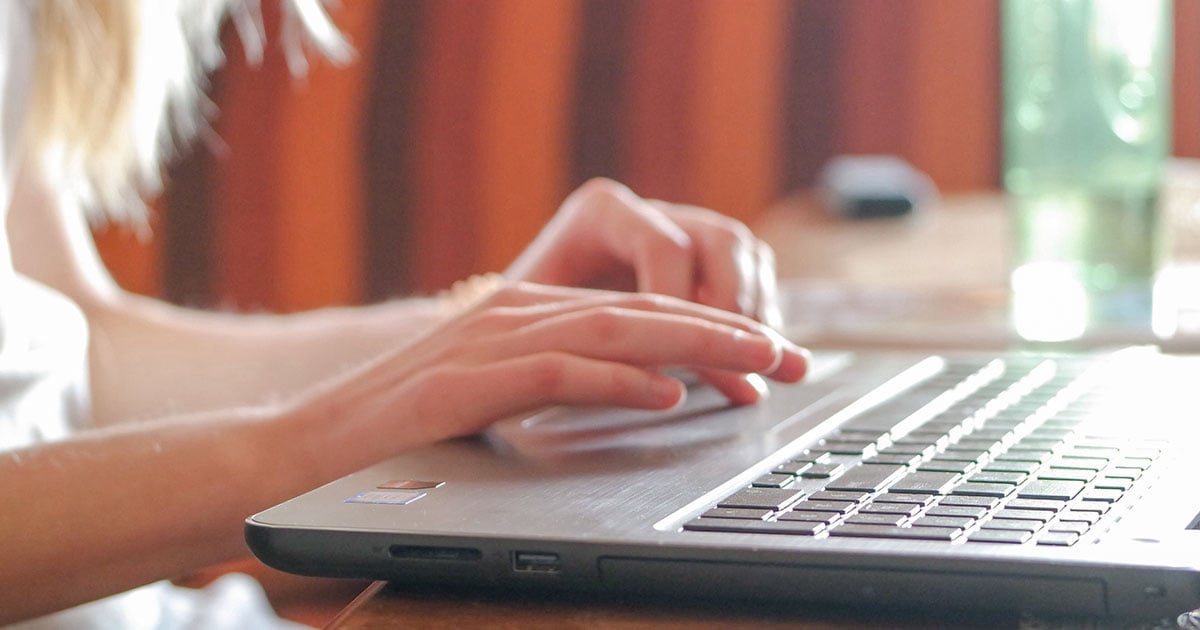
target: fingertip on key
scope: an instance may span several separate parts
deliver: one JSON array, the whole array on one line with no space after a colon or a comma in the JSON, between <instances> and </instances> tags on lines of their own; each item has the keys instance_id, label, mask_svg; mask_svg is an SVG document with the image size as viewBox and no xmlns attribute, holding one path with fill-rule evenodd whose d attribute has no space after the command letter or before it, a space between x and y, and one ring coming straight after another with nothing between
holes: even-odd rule
<instances>
[{"instance_id":1,"label":"fingertip on key","mask_svg":"<svg viewBox=\"0 0 1200 630\"><path fill-rule=\"evenodd\" d=\"M785 341L780 354L780 361L774 370L764 374L775 380L783 382L797 382L803 379L807 373L812 359L811 352L790 342Z\"/></svg>"}]
</instances>

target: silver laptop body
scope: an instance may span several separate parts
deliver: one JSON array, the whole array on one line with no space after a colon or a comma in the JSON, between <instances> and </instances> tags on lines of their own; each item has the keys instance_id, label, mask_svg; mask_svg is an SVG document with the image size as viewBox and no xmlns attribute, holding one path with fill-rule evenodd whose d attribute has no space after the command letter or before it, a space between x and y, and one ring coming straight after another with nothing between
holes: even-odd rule
<instances>
[{"instance_id":1,"label":"silver laptop body","mask_svg":"<svg viewBox=\"0 0 1200 630\"><path fill-rule=\"evenodd\" d=\"M804 384L777 386L762 404L733 409L709 387L693 386L684 407L665 413L563 408L500 423L486 435L408 452L252 516L245 526L250 547L266 564L294 573L436 584L712 597L765 598L861 605L944 606L1122 618L1166 618L1200 606L1200 423L1194 402L1200 387L1200 358L1164 355L1152 349L1134 348L1096 356L877 352L819 353Z\"/></svg>"}]
</instances>

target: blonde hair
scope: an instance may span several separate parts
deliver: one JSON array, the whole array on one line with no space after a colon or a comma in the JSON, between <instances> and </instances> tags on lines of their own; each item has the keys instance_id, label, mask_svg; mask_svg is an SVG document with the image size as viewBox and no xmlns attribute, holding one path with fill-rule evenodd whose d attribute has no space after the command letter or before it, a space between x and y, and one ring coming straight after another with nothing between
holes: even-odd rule
<instances>
[{"instance_id":1,"label":"blonde hair","mask_svg":"<svg viewBox=\"0 0 1200 630\"><path fill-rule=\"evenodd\" d=\"M41 0L34 5L37 44L29 133L34 157L40 160L52 185L65 194L74 195L93 216L127 221L144 219L143 193L159 190L161 161L182 142L192 138L204 124L202 87L205 74L222 61L218 32L226 16L231 14L250 59L261 55L264 38L258 0ZM353 53L337 29L332 26L319 0L285 0L284 44L293 73L306 68L300 34L304 33L327 57L336 62L348 61Z\"/></svg>"}]
</instances>

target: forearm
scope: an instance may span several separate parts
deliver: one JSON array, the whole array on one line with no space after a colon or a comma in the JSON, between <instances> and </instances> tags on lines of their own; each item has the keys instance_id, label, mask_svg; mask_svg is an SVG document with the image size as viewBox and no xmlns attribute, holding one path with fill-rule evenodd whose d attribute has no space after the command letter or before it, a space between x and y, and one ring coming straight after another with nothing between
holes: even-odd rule
<instances>
[{"instance_id":1,"label":"forearm","mask_svg":"<svg viewBox=\"0 0 1200 630\"><path fill-rule=\"evenodd\" d=\"M437 299L411 299L364 307L327 309L294 315L240 315L184 309L141 297L124 295L100 305L86 306L91 329L91 371L94 415L98 424L286 399L424 334L444 317L446 311Z\"/></svg>"},{"instance_id":2,"label":"forearm","mask_svg":"<svg viewBox=\"0 0 1200 630\"><path fill-rule=\"evenodd\" d=\"M310 441L286 439L295 426L258 412L240 411L95 432L65 441L0 454L0 496L11 509L0 510L0 623L33 616L244 555L240 524L247 515L343 473L359 464L354 455L313 457Z\"/></svg>"},{"instance_id":3,"label":"forearm","mask_svg":"<svg viewBox=\"0 0 1200 630\"><path fill-rule=\"evenodd\" d=\"M419 336L445 314L435 299L407 300L357 309L331 309L290 316L250 316L189 310L124 292L112 280L98 257L81 210L28 172L20 177L9 212L9 233L14 266L21 273L67 295L87 313L91 334L90 355L94 416L102 424L253 403L290 396L353 365Z\"/></svg>"}]
</instances>

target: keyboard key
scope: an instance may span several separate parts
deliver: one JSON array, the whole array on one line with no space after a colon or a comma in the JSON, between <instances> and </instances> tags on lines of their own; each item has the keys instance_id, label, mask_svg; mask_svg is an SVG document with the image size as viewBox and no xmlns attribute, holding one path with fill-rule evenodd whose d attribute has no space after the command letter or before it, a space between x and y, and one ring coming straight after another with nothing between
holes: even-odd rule
<instances>
[{"instance_id":1,"label":"keyboard key","mask_svg":"<svg viewBox=\"0 0 1200 630\"><path fill-rule=\"evenodd\" d=\"M782 521L804 521L819 522L829 524L835 521L843 515L839 512L821 511L804 511L788 511L780 514L776 519Z\"/></svg>"},{"instance_id":2,"label":"keyboard key","mask_svg":"<svg viewBox=\"0 0 1200 630\"><path fill-rule=\"evenodd\" d=\"M918 471L939 472L951 472L959 474L965 474L977 468L978 464L972 461L967 461L943 459L939 457L929 460L918 467Z\"/></svg>"},{"instance_id":3,"label":"keyboard key","mask_svg":"<svg viewBox=\"0 0 1200 630\"><path fill-rule=\"evenodd\" d=\"M1074 481L1034 479L1021 488L1016 495L1020 498L1039 499L1053 499L1065 501L1072 499L1084 488L1085 483Z\"/></svg>"},{"instance_id":4,"label":"keyboard key","mask_svg":"<svg viewBox=\"0 0 1200 630\"><path fill-rule=\"evenodd\" d=\"M1079 496L1080 500L1085 501L1091 501L1109 503L1117 502L1123 495L1122 490L1112 489L1093 488L1085 491Z\"/></svg>"},{"instance_id":5,"label":"keyboard key","mask_svg":"<svg viewBox=\"0 0 1200 630\"><path fill-rule=\"evenodd\" d=\"M985 465L982 469L986 472L1011 473L1018 473L1031 474L1042 466L1040 462L1026 461L1010 461L1001 459L997 459Z\"/></svg>"},{"instance_id":6,"label":"keyboard key","mask_svg":"<svg viewBox=\"0 0 1200 630\"><path fill-rule=\"evenodd\" d=\"M939 387L923 387L919 386L893 397L882 404L867 410L848 420L840 427L844 430L879 431L890 431L905 419L924 407L943 394L944 389Z\"/></svg>"},{"instance_id":7,"label":"keyboard key","mask_svg":"<svg viewBox=\"0 0 1200 630\"><path fill-rule=\"evenodd\" d=\"M1023 482L1027 477L1026 473L1016 472L1004 472L988 471L984 470L971 476L968 480L977 483L998 483L1016 486Z\"/></svg>"},{"instance_id":8,"label":"keyboard key","mask_svg":"<svg viewBox=\"0 0 1200 630\"><path fill-rule=\"evenodd\" d=\"M918 471L909 474L890 486L890 491L904 493L940 495L948 493L955 484L961 477L956 473L925 471Z\"/></svg>"},{"instance_id":9,"label":"keyboard key","mask_svg":"<svg viewBox=\"0 0 1200 630\"><path fill-rule=\"evenodd\" d=\"M874 442L861 440L844 440L822 439L819 446L823 449L834 455L855 455L864 457L868 457L876 452L876 446Z\"/></svg>"},{"instance_id":10,"label":"keyboard key","mask_svg":"<svg viewBox=\"0 0 1200 630\"><path fill-rule=\"evenodd\" d=\"M1064 501L1044 499L1029 499L1017 498L1010 501L1006 504L1006 508L1012 508L1034 510L1040 510L1050 512L1057 512L1063 509L1067 505Z\"/></svg>"},{"instance_id":11,"label":"keyboard key","mask_svg":"<svg viewBox=\"0 0 1200 630\"><path fill-rule=\"evenodd\" d=\"M965 449L949 448L939 454L938 458L942 460L973 462L977 464L981 464L990 460L991 456L990 452L986 449Z\"/></svg>"},{"instance_id":12,"label":"keyboard key","mask_svg":"<svg viewBox=\"0 0 1200 630\"><path fill-rule=\"evenodd\" d=\"M890 491L880 495L875 498L875 503L902 503L916 505L922 507L931 504L934 500L933 496L927 495L897 492Z\"/></svg>"},{"instance_id":13,"label":"keyboard key","mask_svg":"<svg viewBox=\"0 0 1200 630\"><path fill-rule=\"evenodd\" d=\"M1079 534L1071 532L1055 531L1048 531L1038 536L1037 545L1056 546L1069 546L1074 544L1080 538Z\"/></svg>"},{"instance_id":14,"label":"keyboard key","mask_svg":"<svg viewBox=\"0 0 1200 630\"><path fill-rule=\"evenodd\" d=\"M1000 503L999 499L994 497L986 496L951 495L940 499L938 506L959 506L982 507L986 509L991 509Z\"/></svg>"},{"instance_id":15,"label":"keyboard key","mask_svg":"<svg viewBox=\"0 0 1200 630\"><path fill-rule=\"evenodd\" d=\"M1038 479L1065 481L1076 481L1085 483L1091 481L1096 475L1095 471L1079 469L1068 469L1056 467L1050 467L1038 473Z\"/></svg>"},{"instance_id":16,"label":"keyboard key","mask_svg":"<svg viewBox=\"0 0 1200 630\"><path fill-rule=\"evenodd\" d=\"M889 431L879 430L865 430L841 429L827 436L825 440L848 441L857 441L871 443L878 445L882 443L886 444L891 442L891 436Z\"/></svg>"},{"instance_id":17,"label":"keyboard key","mask_svg":"<svg viewBox=\"0 0 1200 630\"><path fill-rule=\"evenodd\" d=\"M806 462L790 461L779 464L772 469L772 473L777 474L783 474L795 476L800 474L813 466L813 462Z\"/></svg>"},{"instance_id":18,"label":"keyboard key","mask_svg":"<svg viewBox=\"0 0 1200 630\"><path fill-rule=\"evenodd\" d=\"M702 518L691 521L683 526L685 530L696 531L742 533L757 533L810 536L824 531L826 527L825 523L805 521L755 521L728 519L714 519Z\"/></svg>"},{"instance_id":19,"label":"keyboard key","mask_svg":"<svg viewBox=\"0 0 1200 630\"><path fill-rule=\"evenodd\" d=\"M1049 461L1052 455L1052 450L1022 450L1012 446L1009 450L995 458L997 461L1006 462L1022 462L1032 464L1039 466Z\"/></svg>"},{"instance_id":20,"label":"keyboard key","mask_svg":"<svg viewBox=\"0 0 1200 630\"><path fill-rule=\"evenodd\" d=\"M1006 427L1002 427L985 424L985 425L971 432L970 439L983 439L995 443L1000 442L1000 443L1014 435L1013 429Z\"/></svg>"},{"instance_id":21,"label":"keyboard key","mask_svg":"<svg viewBox=\"0 0 1200 630\"><path fill-rule=\"evenodd\" d=\"M850 524L883 525L897 526L908 517L902 514L870 513L859 513L845 519L845 523Z\"/></svg>"},{"instance_id":22,"label":"keyboard key","mask_svg":"<svg viewBox=\"0 0 1200 630\"><path fill-rule=\"evenodd\" d=\"M926 515L930 516L947 517L955 517L977 519L988 513L989 509L984 507L970 506L939 505L927 510Z\"/></svg>"},{"instance_id":23,"label":"keyboard key","mask_svg":"<svg viewBox=\"0 0 1200 630\"><path fill-rule=\"evenodd\" d=\"M1059 454L1059 458L1090 460L1096 460L1104 462L1106 465L1111 460L1116 458L1120 450L1116 448L1105 450L1094 448L1081 447L1077 444Z\"/></svg>"},{"instance_id":24,"label":"keyboard key","mask_svg":"<svg viewBox=\"0 0 1200 630\"><path fill-rule=\"evenodd\" d=\"M846 523L830 530L830 535L840 537L862 537L919 540L926 540L951 541L961 533L961 529L945 527L901 527L893 526Z\"/></svg>"},{"instance_id":25,"label":"keyboard key","mask_svg":"<svg viewBox=\"0 0 1200 630\"><path fill-rule=\"evenodd\" d=\"M1090 512L1102 515L1108 512L1111 508L1111 504L1105 502L1089 501L1091 502L1078 501L1070 503L1068 507L1071 511L1078 512Z\"/></svg>"},{"instance_id":26,"label":"keyboard key","mask_svg":"<svg viewBox=\"0 0 1200 630\"><path fill-rule=\"evenodd\" d=\"M762 488L750 487L737 492L719 503L717 507L728 508L755 508L773 510L780 510L804 495L803 490L792 489Z\"/></svg>"},{"instance_id":27,"label":"keyboard key","mask_svg":"<svg viewBox=\"0 0 1200 630\"><path fill-rule=\"evenodd\" d=\"M981 525L981 529L988 530L1007 530L1024 531L1029 533L1033 533L1043 528L1043 523L1039 521L998 519L993 519L985 522Z\"/></svg>"},{"instance_id":28,"label":"keyboard key","mask_svg":"<svg viewBox=\"0 0 1200 630\"><path fill-rule=\"evenodd\" d=\"M1063 456L1059 456L1052 461L1051 466L1055 468L1081 470L1095 472L1102 470L1108 466L1108 460L1097 458L1080 458Z\"/></svg>"},{"instance_id":29,"label":"keyboard key","mask_svg":"<svg viewBox=\"0 0 1200 630\"><path fill-rule=\"evenodd\" d=\"M1105 476L1110 478L1125 479L1132 481L1139 479L1144 471L1139 468L1115 466L1105 471Z\"/></svg>"},{"instance_id":30,"label":"keyboard key","mask_svg":"<svg viewBox=\"0 0 1200 630\"><path fill-rule=\"evenodd\" d=\"M975 519L967 517L937 516L926 515L913 520L910 525L913 527L947 527L959 529L964 529L972 524Z\"/></svg>"},{"instance_id":31,"label":"keyboard key","mask_svg":"<svg viewBox=\"0 0 1200 630\"><path fill-rule=\"evenodd\" d=\"M795 478L791 475L777 474L768 474L760 477L751 484L756 487L771 488L783 488L792 484Z\"/></svg>"},{"instance_id":32,"label":"keyboard key","mask_svg":"<svg viewBox=\"0 0 1200 630\"><path fill-rule=\"evenodd\" d=\"M1060 443L1066 438L1072 434L1073 430L1069 428L1059 428L1052 426L1042 426L1029 433L1026 440L1042 440L1051 441L1055 443Z\"/></svg>"},{"instance_id":33,"label":"keyboard key","mask_svg":"<svg viewBox=\"0 0 1200 630\"><path fill-rule=\"evenodd\" d=\"M828 464L832 456L827 452L819 450L806 449L802 454L791 459L790 461L813 464Z\"/></svg>"},{"instance_id":34,"label":"keyboard key","mask_svg":"<svg viewBox=\"0 0 1200 630\"><path fill-rule=\"evenodd\" d=\"M915 505L900 503L882 503L874 502L861 508L858 512L863 514L872 513L876 513L897 514L907 516L912 516L918 513L921 508Z\"/></svg>"},{"instance_id":35,"label":"keyboard key","mask_svg":"<svg viewBox=\"0 0 1200 630\"><path fill-rule=\"evenodd\" d=\"M870 493L851 491L818 491L811 494L808 498L812 500L845 501L856 503L862 502L870 497Z\"/></svg>"},{"instance_id":36,"label":"keyboard key","mask_svg":"<svg viewBox=\"0 0 1200 630\"><path fill-rule=\"evenodd\" d=\"M1093 482L1093 487L1099 489L1107 489L1118 490L1123 492L1127 491L1132 487L1134 482L1131 480L1111 477L1107 476Z\"/></svg>"},{"instance_id":37,"label":"keyboard key","mask_svg":"<svg viewBox=\"0 0 1200 630\"><path fill-rule=\"evenodd\" d=\"M828 478L833 477L841 473L845 469L841 463L816 463L807 469L801 472L799 476L803 478L815 479L816 478Z\"/></svg>"},{"instance_id":38,"label":"keyboard key","mask_svg":"<svg viewBox=\"0 0 1200 630\"><path fill-rule=\"evenodd\" d=\"M946 450L979 451L985 453L991 453L993 449L997 448L997 439L983 439L977 436L975 432L972 433L956 442L953 446L950 447Z\"/></svg>"},{"instance_id":39,"label":"keyboard key","mask_svg":"<svg viewBox=\"0 0 1200 630\"><path fill-rule=\"evenodd\" d=\"M700 518L723 518L734 519L757 520L764 520L773 512L769 510L759 509L731 508L713 508L702 514Z\"/></svg>"},{"instance_id":40,"label":"keyboard key","mask_svg":"<svg viewBox=\"0 0 1200 630\"><path fill-rule=\"evenodd\" d=\"M994 514L993 518L997 519L1020 520L1030 520L1045 523L1053 518L1053 513L1045 511L1014 508L1006 506Z\"/></svg>"},{"instance_id":41,"label":"keyboard key","mask_svg":"<svg viewBox=\"0 0 1200 630\"><path fill-rule=\"evenodd\" d=\"M1092 525L1099 521L1102 515L1094 512L1088 512L1073 510L1068 510L1059 514L1058 521L1064 523L1077 522Z\"/></svg>"},{"instance_id":42,"label":"keyboard key","mask_svg":"<svg viewBox=\"0 0 1200 630\"><path fill-rule=\"evenodd\" d=\"M1081 535L1087 532L1090 528L1090 524L1083 522L1065 522L1057 521L1052 522L1046 527L1047 531L1054 532L1069 532Z\"/></svg>"},{"instance_id":43,"label":"keyboard key","mask_svg":"<svg viewBox=\"0 0 1200 630\"><path fill-rule=\"evenodd\" d=\"M951 493L955 495L982 496L1001 498L1010 494L1014 491L1014 487L1006 484L965 482L956 487Z\"/></svg>"},{"instance_id":44,"label":"keyboard key","mask_svg":"<svg viewBox=\"0 0 1200 630\"><path fill-rule=\"evenodd\" d=\"M1036 452L1041 452L1052 453L1062 442L1056 439L1041 438L1031 435L1027 435L1016 442L1010 447L1009 451Z\"/></svg>"},{"instance_id":45,"label":"keyboard key","mask_svg":"<svg viewBox=\"0 0 1200 630\"><path fill-rule=\"evenodd\" d=\"M889 464L900 465L908 467L916 466L922 461L923 457L919 455L915 455L894 453L888 454L877 454L864 461L864 463L875 464Z\"/></svg>"},{"instance_id":46,"label":"keyboard key","mask_svg":"<svg viewBox=\"0 0 1200 630\"><path fill-rule=\"evenodd\" d=\"M898 445L917 446L932 446L938 449L944 448L954 440L962 436L961 420L955 421L943 420L939 417L934 417L901 436L893 436L893 443Z\"/></svg>"},{"instance_id":47,"label":"keyboard key","mask_svg":"<svg viewBox=\"0 0 1200 630\"><path fill-rule=\"evenodd\" d=\"M898 452L912 452L922 454L926 454L930 453L930 449L935 452L944 448L951 443L950 436L944 433L940 435L936 434L909 435L903 438L895 440L890 448ZM901 449L908 449L908 451L901 451Z\"/></svg>"},{"instance_id":48,"label":"keyboard key","mask_svg":"<svg viewBox=\"0 0 1200 630\"><path fill-rule=\"evenodd\" d=\"M875 465L863 464L848 470L839 477L826 485L825 490L850 491L860 490L872 492L880 490L889 482L907 469L903 466L889 465Z\"/></svg>"},{"instance_id":49,"label":"keyboard key","mask_svg":"<svg viewBox=\"0 0 1200 630\"><path fill-rule=\"evenodd\" d=\"M982 529L970 534L966 539L970 542L1020 544L1025 542L1033 536L1031 532L1015 530L982 530Z\"/></svg>"},{"instance_id":50,"label":"keyboard key","mask_svg":"<svg viewBox=\"0 0 1200 630\"><path fill-rule=\"evenodd\" d=\"M839 501L819 500L805 499L793 505L792 510L825 511L840 513L844 513L850 511L855 507L856 503L848 501Z\"/></svg>"}]
</instances>

